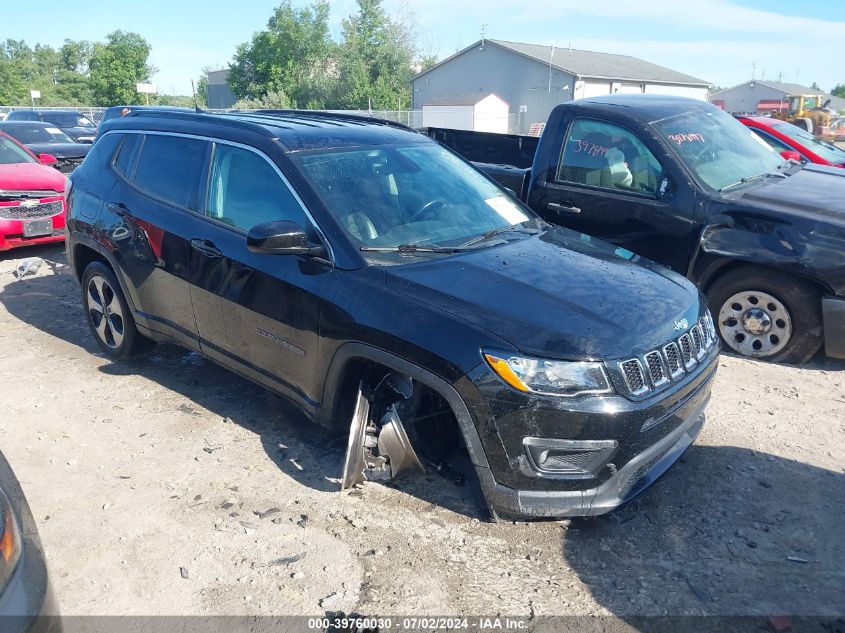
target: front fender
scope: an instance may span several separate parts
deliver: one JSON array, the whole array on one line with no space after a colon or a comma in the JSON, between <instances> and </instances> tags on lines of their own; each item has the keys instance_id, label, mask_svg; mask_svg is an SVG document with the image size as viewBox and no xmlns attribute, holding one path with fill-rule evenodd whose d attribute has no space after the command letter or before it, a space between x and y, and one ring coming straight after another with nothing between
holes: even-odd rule
<instances>
[{"instance_id":1,"label":"front fender","mask_svg":"<svg viewBox=\"0 0 845 633\"><path fill-rule=\"evenodd\" d=\"M805 278L822 286L826 291L840 295L845 294L845 232L841 236L835 228L818 223L795 224L766 217L746 215L735 215L732 223L713 224L705 226L701 235L698 251L687 276L705 290L725 268L738 263L747 263L774 269Z\"/></svg>"}]
</instances>

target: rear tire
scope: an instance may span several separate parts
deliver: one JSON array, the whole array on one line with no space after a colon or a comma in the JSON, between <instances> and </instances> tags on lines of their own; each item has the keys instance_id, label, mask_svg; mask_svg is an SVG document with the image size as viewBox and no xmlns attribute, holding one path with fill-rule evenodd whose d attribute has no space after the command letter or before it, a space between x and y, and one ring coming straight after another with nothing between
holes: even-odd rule
<instances>
[{"instance_id":1,"label":"rear tire","mask_svg":"<svg viewBox=\"0 0 845 633\"><path fill-rule=\"evenodd\" d=\"M153 343L138 331L130 309L119 284L112 270L102 262L96 261L89 264L84 270L81 284L82 288L82 300L87 322L99 346L108 357L117 360L127 359L149 349Z\"/></svg>"},{"instance_id":2,"label":"rear tire","mask_svg":"<svg viewBox=\"0 0 845 633\"><path fill-rule=\"evenodd\" d=\"M727 273L713 283L707 293L717 330L726 347L740 355L776 362L798 364L806 362L816 354L823 342L823 332L820 291L814 286L803 280L757 266L742 266Z\"/></svg>"}]
</instances>

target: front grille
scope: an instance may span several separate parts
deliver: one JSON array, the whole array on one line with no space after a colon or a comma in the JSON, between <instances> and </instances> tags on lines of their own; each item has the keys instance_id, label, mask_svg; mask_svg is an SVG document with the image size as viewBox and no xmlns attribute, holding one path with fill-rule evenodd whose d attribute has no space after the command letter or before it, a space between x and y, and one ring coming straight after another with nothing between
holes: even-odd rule
<instances>
[{"instance_id":1,"label":"front grille","mask_svg":"<svg viewBox=\"0 0 845 633\"><path fill-rule=\"evenodd\" d=\"M638 359L632 359L621 363L621 366L626 384L630 392L634 395L638 395L649 390L646 383L641 363Z\"/></svg>"},{"instance_id":2,"label":"front grille","mask_svg":"<svg viewBox=\"0 0 845 633\"><path fill-rule=\"evenodd\" d=\"M52 216L62 212L62 201L53 201L55 202L41 203L30 206L25 206L21 205L15 206L0 206L0 218L5 219L17 220L43 218Z\"/></svg>"},{"instance_id":3,"label":"front grille","mask_svg":"<svg viewBox=\"0 0 845 633\"><path fill-rule=\"evenodd\" d=\"M630 395L639 396L657 389L674 381L679 380L707 355L708 351L716 344L715 328L709 314L705 314L702 318L676 340L668 342L660 348L647 352L640 358L627 359L619 363L622 377Z\"/></svg>"},{"instance_id":4,"label":"front grille","mask_svg":"<svg viewBox=\"0 0 845 633\"><path fill-rule=\"evenodd\" d=\"M696 325L689 331L691 336L693 345L692 346L692 350L697 360L701 356L704 345L699 327L700 326Z\"/></svg>"},{"instance_id":5,"label":"front grille","mask_svg":"<svg viewBox=\"0 0 845 633\"><path fill-rule=\"evenodd\" d=\"M666 358L669 372L671 378L674 379L683 374L684 370L682 364L680 351L676 343L672 342L665 346L663 351Z\"/></svg>"},{"instance_id":6,"label":"front grille","mask_svg":"<svg viewBox=\"0 0 845 633\"><path fill-rule=\"evenodd\" d=\"M83 157L74 157L72 158L64 158L58 159L56 166L60 172L65 173L70 173L83 162Z\"/></svg>"},{"instance_id":7,"label":"front grille","mask_svg":"<svg viewBox=\"0 0 845 633\"><path fill-rule=\"evenodd\" d=\"M652 385L657 386L664 384L669 380L664 367L664 363L660 352L656 350L645 355L645 360L648 367Z\"/></svg>"},{"instance_id":8,"label":"front grille","mask_svg":"<svg viewBox=\"0 0 845 633\"><path fill-rule=\"evenodd\" d=\"M695 365L696 361L693 355L691 338L688 334L684 334L679 338L678 343L680 346L684 367L687 370Z\"/></svg>"}]
</instances>

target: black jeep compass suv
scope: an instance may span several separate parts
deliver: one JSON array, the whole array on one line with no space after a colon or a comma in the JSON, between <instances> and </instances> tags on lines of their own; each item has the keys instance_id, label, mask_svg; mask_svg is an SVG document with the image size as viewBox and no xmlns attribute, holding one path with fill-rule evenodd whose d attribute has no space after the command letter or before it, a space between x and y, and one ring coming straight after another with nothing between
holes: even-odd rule
<instances>
[{"instance_id":1,"label":"black jeep compass suv","mask_svg":"<svg viewBox=\"0 0 845 633\"><path fill-rule=\"evenodd\" d=\"M74 172L68 196L68 255L79 281L88 322L101 348L113 359L125 358L153 343L173 340L295 401L314 421L349 434L342 486L388 477L459 448L469 454L493 517L557 517L606 513L637 495L677 459L700 432L720 345L702 295L683 277L594 238L546 224L489 178L442 146L404 126L360 117L315 112L283 111L219 115L144 111L108 122L84 164Z\"/></svg>"}]
</instances>

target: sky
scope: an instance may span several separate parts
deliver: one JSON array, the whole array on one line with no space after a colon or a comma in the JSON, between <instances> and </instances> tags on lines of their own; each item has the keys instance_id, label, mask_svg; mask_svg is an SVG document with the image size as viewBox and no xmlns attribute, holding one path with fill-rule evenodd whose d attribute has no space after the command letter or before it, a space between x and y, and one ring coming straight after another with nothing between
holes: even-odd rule
<instances>
[{"instance_id":1,"label":"sky","mask_svg":"<svg viewBox=\"0 0 845 633\"><path fill-rule=\"evenodd\" d=\"M592 2L585 0L384 0L384 7L394 15L413 13L421 49L442 59L480 39L482 27L490 38L631 55L689 74L724 88L755 78L818 85L826 91L845 80L841 54L845 38L845 12L833 10L832 0L608 0ZM118 29L134 31L146 38L152 47L150 62L160 70L152 79L161 94L191 94L191 79L197 79L203 66L225 69L239 43L249 40L255 31L263 29L278 0L145 0L138 2L51 0L44 2L0 0L0 41L9 38L60 46L64 39L103 40L108 32ZM331 32L339 39L342 19L356 10L355 0L331 0Z\"/></svg>"}]
</instances>

